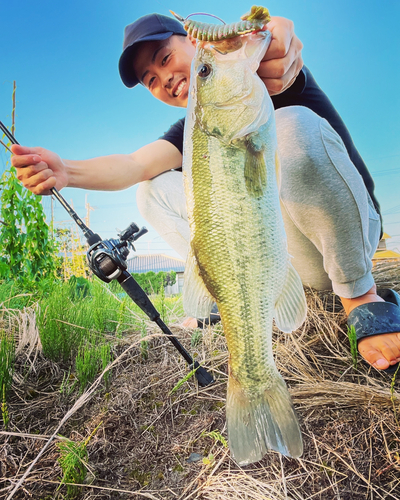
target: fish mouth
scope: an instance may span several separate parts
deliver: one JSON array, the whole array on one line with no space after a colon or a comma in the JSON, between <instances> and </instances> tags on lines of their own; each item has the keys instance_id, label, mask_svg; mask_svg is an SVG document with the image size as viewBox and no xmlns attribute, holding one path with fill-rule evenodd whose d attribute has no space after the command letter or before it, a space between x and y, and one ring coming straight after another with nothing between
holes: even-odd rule
<instances>
[{"instance_id":1,"label":"fish mouth","mask_svg":"<svg viewBox=\"0 0 400 500\"><path fill-rule=\"evenodd\" d=\"M172 90L172 94L174 98L180 97L182 96L184 91L186 88L187 84L187 80L186 78L182 78L176 83Z\"/></svg>"}]
</instances>

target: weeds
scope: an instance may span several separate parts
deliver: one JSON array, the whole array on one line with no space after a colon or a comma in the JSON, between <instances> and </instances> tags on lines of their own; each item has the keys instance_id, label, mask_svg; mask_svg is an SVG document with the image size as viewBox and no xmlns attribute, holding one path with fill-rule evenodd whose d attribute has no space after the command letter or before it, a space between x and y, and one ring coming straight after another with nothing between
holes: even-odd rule
<instances>
[{"instance_id":1,"label":"weeds","mask_svg":"<svg viewBox=\"0 0 400 500\"><path fill-rule=\"evenodd\" d=\"M6 394L5 385L3 385L2 395L2 399L1 410L3 422L5 430L7 430L8 429L9 419L8 404L7 406Z\"/></svg>"},{"instance_id":2,"label":"weeds","mask_svg":"<svg viewBox=\"0 0 400 500\"><path fill-rule=\"evenodd\" d=\"M81 393L94 379L99 370L100 355L98 346L92 344L88 341L81 344L81 346L75 359L75 369Z\"/></svg>"},{"instance_id":3,"label":"weeds","mask_svg":"<svg viewBox=\"0 0 400 500\"><path fill-rule=\"evenodd\" d=\"M111 350L109 344L99 342L98 336L92 335L85 340L81 345L75 360L75 365L76 375L81 393L91 383L93 382L99 371L103 371L110 362L111 358ZM111 376L109 370L104 377L104 381L107 387Z\"/></svg>"},{"instance_id":4,"label":"weeds","mask_svg":"<svg viewBox=\"0 0 400 500\"><path fill-rule=\"evenodd\" d=\"M111 350L110 344L106 343L105 343L100 346L101 369L103 371L110 364L112 359ZM106 388L110 387L109 386L112 371L108 370L104 375L104 383Z\"/></svg>"},{"instance_id":5,"label":"weeds","mask_svg":"<svg viewBox=\"0 0 400 500\"><path fill-rule=\"evenodd\" d=\"M55 285L53 292L46 298L41 301L38 315L37 316L40 337L43 348L43 354L48 358L54 361L71 362L72 356L75 355L82 340L83 334L82 330L73 326L73 322L76 316L74 303L70 299L70 287L67 283Z\"/></svg>"},{"instance_id":6,"label":"weeds","mask_svg":"<svg viewBox=\"0 0 400 500\"><path fill-rule=\"evenodd\" d=\"M88 456L85 443L77 443L73 441L68 440L62 441L57 445L60 452L60 456L58 460L63 472L63 477L60 486L65 483L69 483L82 484L86 476L86 463ZM72 484L67 484L67 494L68 498L75 498L80 490Z\"/></svg>"},{"instance_id":7,"label":"weeds","mask_svg":"<svg viewBox=\"0 0 400 500\"><path fill-rule=\"evenodd\" d=\"M58 461L63 472L63 477L60 485L58 489L65 483L72 483L67 485L67 498L75 498L79 493L79 488L73 485L76 484L82 484L85 480L87 473L87 462L88 458L87 445L98 429L102 422L101 422L85 441L79 442L72 441L68 439L64 439L57 444L60 454Z\"/></svg>"},{"instance_id":8,"label":"weeds","mask_svg":"<svg viewBox=\"0 0 400 500\"><path fill-rule=\"evenodd\" d=\"M14 338L12 334L2 330L0 333L0 393L2 402L1 406L1 410L4 427L7 428L9 421L9 416L7 402L7 394L11 387L15 360L15 345Z\"/></svg>"},{"instance_id":9,"label":"weeds","mask_svg":"<svg viewBox=\"0 0 400 500\"><path fill-rule=\"evenodd\" d=\"M193 369L181 379L178 382L173 388L170 392L169 395L170 396L175 392L186 382L194 375L197 369L198 368L195 368Z\"/></svg>"},{"instance_id":10,"label":"weeds","mask_svg":"<svg viewBox=\"0 0 400 500\"><path fill-rule=\"evenodd\" d=\"M158 292L160 302L159 307L160 316L163 322L167 324L168 319L167 318L167 313L165 299L165 293L164 284L162 283L159 289L159 294Z\"/></svg>"},{"instance_id":11,"label":"weeds","mask_svg":"<svg viewBox=\"0 0 400 500\"><path fill-rule=\"evenodd\" d=\"M201 329L197 328L195 328L191 336L191 347L193 347L193 348L197 346L202 342L203 334Z\"/></svg>"},{"instance_id":12,"label":"weeds","mask_svg":"<svg viewBox=\"0 0 400 500\"><path fill-rule=\"evenodd\" d=\"M61 383L60 388L59 390L62 395L68 396L72 393L76 383L76 378L75 376L71 374L71 369L70 369L65 373L64 373L62 382Z\"/></svg>"},{"instance_id":13,"label":"weeds","mask_svg":"<svg viewBox=\"0 0 400 500\"><path fill-rule=\"evenodd\" d=\"M353 368L356 369L357 367L358 350L357 345L357 338L355 328L352 324L350 327L347 327L347 334L349 339L350 345L351 357L352 355Z\"/></svg>"},{"instance_id":14,"label":"weeds","mask_svg":"<svg viewBox=\"0 0 400 500\"><path fill-rule=\"evenodd\" d=\"M223 448L228 448L228 443L226 440L219 431L212 431L208 432L204 431L203 432L200 437L204 437L203 436L212 438L216 444L217 443L219 442L225 447Z\"/></svg>"}]
</instances>

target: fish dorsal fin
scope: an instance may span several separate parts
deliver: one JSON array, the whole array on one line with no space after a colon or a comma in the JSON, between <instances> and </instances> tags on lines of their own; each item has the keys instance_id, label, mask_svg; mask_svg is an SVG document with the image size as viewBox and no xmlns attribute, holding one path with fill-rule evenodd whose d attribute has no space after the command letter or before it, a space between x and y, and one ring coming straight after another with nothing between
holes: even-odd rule
<instances>
[{"instance_id":1,"label":"fish dorsal fin","mask_svg":"<svg viewBox=\"0 0 400 500\"><path fill-rule=\"evenodd\" d=\"M259 134L254 133L248 135L245 140L246 146L245 166L244 171L245 181L247 190L250 195L256 197L260 197L263 195L267 185L267 173L264 155L264 145L259 140Z\"/></svg>"},{"instance_id":2,"label":"fish dorsal fin","mask_svg":"<svg viewBox=\"0 0 400 500\"><path fill-rule=\"evenodd\" d=\"M192 250L190 249L187 259L185 268L183 294L183 305L185 313L190 316L197 318L205 318L209 317L212 307L214 303L214 299L208 291L200 274L200 270Z\"/></svg>"},{"instance_id":3,"label":"fish dorsal fin","mask_svg":"<svg viewBox=\"0 0 400 500\"><path fill-rule=\"evenodd\" d=\"M286 280L280 295L275 305L275 321L278 328L285 333L289 333L299 328L306 318L307 310L307 306L303 286L300 278L297 272L289 261Z\"/></svg>"}]
</instances>

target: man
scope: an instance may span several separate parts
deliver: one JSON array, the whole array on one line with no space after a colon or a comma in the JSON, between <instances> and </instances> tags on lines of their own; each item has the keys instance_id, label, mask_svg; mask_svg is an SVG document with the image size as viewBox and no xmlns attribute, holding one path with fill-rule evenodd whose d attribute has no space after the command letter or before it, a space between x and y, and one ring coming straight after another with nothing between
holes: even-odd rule
<instances>
[{"instance_id":1,"label":"man","mask_svg":"<svg viewBox=\"0 0 400 500\"><path fill-rule=\"evenodd\" d=\"M303 64L301 57L302 44L295 35L291 21L274 16L268 26L273 38L258 71L274 101L281 163L281 183L280 194L289 252L304 284L320 289L332 288L340 296L349 320L356 325L359 338L359 351L366 360L378 369L392 370L400 360L400 301L394 293L385 302L377 293L371 272L371 258L377 246L381 231L378 202L374 199L373 182L342 120ZM51 187L77 187L85 189L119 190L140 182L138 204L142 214L173 248L185 258L188 249L189 233L181 173L183 134L183 120L179 120L163 137L129 155L114 155L82 161L61 160L56 154L41 148L13 147L13 163L24 186L37 194L48 194ZM164 16L153 14L139 19L125 29L124 48L119 67L122 80L129 88L141 83L158 99L173 106L187 107L190 67L195 51L195 41L188 37L179 22ZM389 314L391 326L381 328Z\"/></svg>"}]
</instances>

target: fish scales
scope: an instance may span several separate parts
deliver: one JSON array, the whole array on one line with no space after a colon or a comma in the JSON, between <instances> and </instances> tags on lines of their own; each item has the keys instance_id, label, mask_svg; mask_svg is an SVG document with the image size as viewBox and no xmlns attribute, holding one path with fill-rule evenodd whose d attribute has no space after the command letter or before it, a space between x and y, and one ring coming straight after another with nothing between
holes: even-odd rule
<instances>
[{"instance_id":1,"label":"fish scales","mask_svg":"<svg viewBox=\"0 0 400 500\"><path fill-rule=\"evenodd\" d=\"M198 44L192 68L191 86L185 130L184 159L183 166L191 240L185 275L184 304L187 311L199 317L211 308L213 300L217 303L223 325L229 353L229 373L227 403L227 419L229 444L234 457L240 464L248 464L261 459L268 449L274 449L288 456L299 456L302 451L301 434L287 389L275 366L272 347L272 326L274 317L282 330L290 331L301 325L306 313L305 299L300 279L292 266L288 255L275 173L277 166L277 144L272 104L263 84L255 72L269 40L269 33L245 36L232 40L231 50L224 41L224 51L218 50L218 42L202 42Z\"/></svg>"},{"instance_id":2,"label":"fish scales","mask_svg":"<svg viewBox=\"0 0 400 500\"><path fill-rule=\"evenodd\" d=\"M244 149L232 146L226 150L220 148L219 140L196 131L193 135L194 157L199 157L205 150L210 152L209 157L200 162L196 162L196 168L193 172L194 211L193 216L194 233L192 243L203 280L218 304L230 354L230 367L233 375L249 387L253 386L253 380L263 380L271 371L273 354L271 337L265 335L266 330L272 334L273 304L271 300L271 288L277 290L283 285L286 273L285 265L276 267L265 265L270 255L286 251L284 239L278 236L279 226L267 228L270 217L277 218L277 207L270 201L277 197L269 192L276 190L276 183L270 182L265 196L243 202L248 196L244 176L238 177L231 167L238 164L244 165ZM220 168L211 168L218 163ZM240 335L245 331L247 336Z\"/></svg>"}]
</instances>

